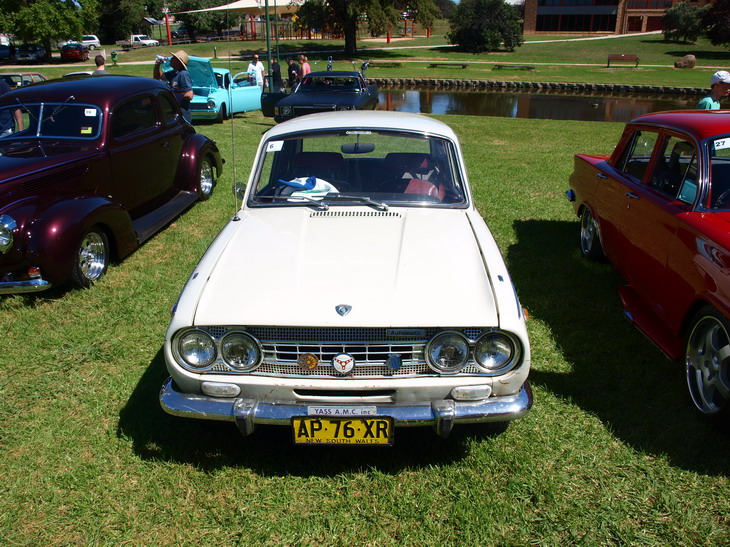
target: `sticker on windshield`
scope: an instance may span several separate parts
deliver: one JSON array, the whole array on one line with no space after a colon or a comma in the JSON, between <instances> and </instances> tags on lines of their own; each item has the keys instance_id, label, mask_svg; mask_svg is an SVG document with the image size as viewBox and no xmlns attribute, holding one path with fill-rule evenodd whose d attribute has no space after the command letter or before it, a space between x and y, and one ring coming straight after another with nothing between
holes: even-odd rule
<instances>
[{"instance_id":1,"label":"sticker on windshield","mask_svg":"<svg viewBox=\"0 0 730 547\"><path fill-rule=\"evenodd\" d=\"M97 110L93 108L88 108L84 109L84 115L88 117L96 117L97 113Z\"/></svg>"},{"instance_id":2,"label":"sticker on windshield","mask_svg":"<svg viewBox=\"0 0 730 547\"><path fill-rule=\"evenodd\" d=\"M718 139L714 141L714 147L716 150L730 148L730 138L725 138L727 139Z\"/></svg>"},{"instance_id":3,"label":"sticker on windshield","mask_svg":"<svg viewBox=\"0 0 730 547\"><path fill-rule=\"evenodd\" d=\"M266 153L267 152L278 152L282 150L283 145L283 141L271 141L267 143Z\"/></svg>"},{"instance_id":4,"label":"sticker on windshield","mask_svg":"<svg viewBox=\"0 0 730 547\"><path fill-rule=\"evenodd\" d=\"M92 127L81 127L80 132L80 134L85 135L89 135L93 133L93 131Z\"/></svg>"}]
</instances>

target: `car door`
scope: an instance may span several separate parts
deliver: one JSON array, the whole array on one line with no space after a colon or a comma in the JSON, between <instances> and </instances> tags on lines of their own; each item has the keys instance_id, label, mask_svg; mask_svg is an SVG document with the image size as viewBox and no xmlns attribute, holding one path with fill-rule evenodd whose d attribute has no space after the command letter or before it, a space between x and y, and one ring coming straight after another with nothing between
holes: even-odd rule
<instances>
[{"instance_id":1,"label":"car door","mask_svg":"<svg viewBox=\"0 0 730 547\"><path fill-rule=\"evenodd\" d=\"M231 101L231 113L237 113L261 109L261 88L257 85L249 80L249 75L246 71L237 74L233 77L233 81L230 85L229 90Z\"/></svg>"},{"instance_id":2,"label":"car door","mask_svg":"<svg viewBox=\"0 0 730 547\"><path fill-rule=\"evenodd\" d=\"M666 312L663 303L670 299L677 280L675 275L668 271L668 259L673 248L678 244L677 233L680 215L691 210L697 192L698 172L696 147L692 140L679 134L662 133L655 149L655 159L642 184L638 185L627 194L628 199L621 223L621 230L625 244L624 259L627 266L625 275L630 283L653 307L654 312L663 317Z\"/></svg>"},{"instance_id":3,"label":"car door","mask_svg":"<svg viewBox=\"0 0 730 547\"><path fill-rule=\"evenodd\" d=\"M111 136L112 148L110 155L113 176L114 198L129 212L133 219L151 211L163 201L171 186L176 172L180 147L175 131L158 122L158 116L155 97L149 94L143 94L128 100L116 107L112 113L109 125Z\"/></svg>"}]
</instances>

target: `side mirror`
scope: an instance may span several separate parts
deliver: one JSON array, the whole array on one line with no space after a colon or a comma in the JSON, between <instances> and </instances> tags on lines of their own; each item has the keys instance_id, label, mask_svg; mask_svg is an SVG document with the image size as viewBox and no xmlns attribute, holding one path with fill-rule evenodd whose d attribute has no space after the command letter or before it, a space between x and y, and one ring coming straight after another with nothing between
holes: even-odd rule
<instances>
[{"instance_id":1,"label":"side mirror","mask_svg":"<svg viewBox=\"0 0 730 547\"><path fill-rule=\"evenodd\" d=\"M240 181L236 181L234 184L234 192L238 197L241 201L244 197L246 188L246 183Z\"/></svg>"}]
</instances>

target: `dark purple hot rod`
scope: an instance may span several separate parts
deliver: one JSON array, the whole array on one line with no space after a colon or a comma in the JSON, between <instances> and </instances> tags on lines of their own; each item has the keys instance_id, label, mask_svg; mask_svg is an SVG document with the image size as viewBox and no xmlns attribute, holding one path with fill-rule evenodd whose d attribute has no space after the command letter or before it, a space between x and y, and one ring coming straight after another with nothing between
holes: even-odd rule
<instances>
[{"instance_id":1,"label":"dark purple hot rod","mask_svg":"<svg viewBox=\"0 0 730 547\"><path fill-rule=\"evenodd\" d=\"M105 273L110 261L124 258L197 200L208 198L224 163L215 142L198 133L182 119L176 100L165 85L150 78L118 76L97 76L80 79L58 80L18 89L0 96L0 294L36 292L66 283L81 288L89 287Z\"/></svg>"}]
</instances>

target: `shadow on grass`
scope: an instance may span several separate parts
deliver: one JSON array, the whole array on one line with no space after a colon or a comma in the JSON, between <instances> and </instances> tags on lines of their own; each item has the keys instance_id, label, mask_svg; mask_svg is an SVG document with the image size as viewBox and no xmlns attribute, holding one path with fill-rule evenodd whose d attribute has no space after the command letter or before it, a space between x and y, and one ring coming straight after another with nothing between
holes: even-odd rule
<instances>
[{"instance_id":1,"label":"shadow on grass","mask_svg":"<svg viewBox=\"0 0 730 547\"><path fill-rule=\"evenodd\" d=\"M679 364L670 361L631 325L625 321L617 289L623 281L611 265L593 263L582 258L577 247L579 222L527 220L514 223L518 241L507 252L508 263L523 306L527 307L531 317L547 324L555 342L572 371L552 370L549 364L531 371L532 382L598 416L616 436L637 449L658 456L664 454L673 465L696 472L723 475L730 474L730 436L727 431L704 421L695 415L686 391L683 370Z\"/></svg>"},{"instance_id":2,"label":"shadow on grass","mask_svg":"<svg viewBox=\"0 0 730 547\"><path fill-rule=\"evenodd\" d=\"M243 438L233 423L180 418L168 415L161 409L158 398L160 386L167 377L163 354L161 349L151 362L120 414L118 436L132 439L134 452L146 460L171 461L190 464L204 471L212 471L219 468L243 466L264 476L296 475L301 476L333 476L340 473L366 469L375 469L384 473L396 473L402 470L444 464L462 459L468 452L471 440L483 440L495 435L483 426L458 426L447 440L441 439L429 428L396 429L394 447L351 448L347 447L301 447L292 445L290 428L279 426L261 426L250 436Z\"/></svg>"}]
</instances>

